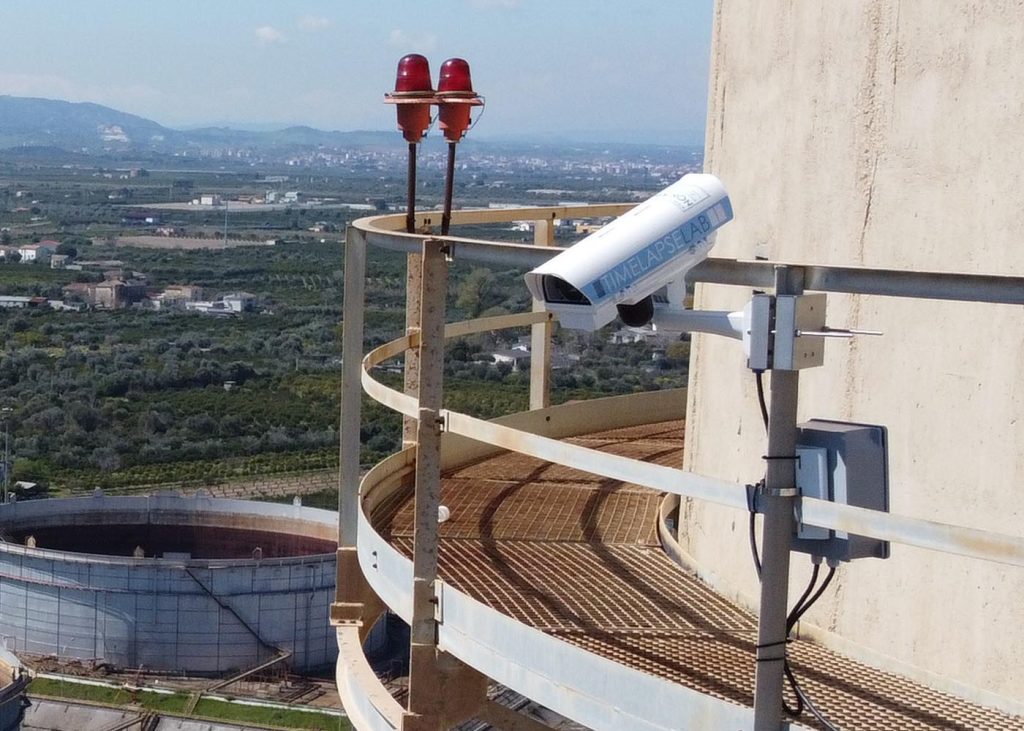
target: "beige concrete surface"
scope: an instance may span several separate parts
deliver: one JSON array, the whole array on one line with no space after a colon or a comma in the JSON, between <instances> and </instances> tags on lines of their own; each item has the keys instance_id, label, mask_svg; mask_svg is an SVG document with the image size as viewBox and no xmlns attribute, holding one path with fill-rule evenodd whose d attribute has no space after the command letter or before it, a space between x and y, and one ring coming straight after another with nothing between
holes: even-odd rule
<instances>
[{"instance_id":1,"label":"beige concrete surface","mask_svg":"<svg viewBox=\"0 0 1024 731\"><path fill-rule=\"evenodd\" d=\"M724 179L737 216L719 235L715 256L993 274L1024 274L1024 3L991 1L795 3L785 0L718 0L716 7L705 168ZM825 365L802 375L800 419L818 417L887 424L889 428L892 512L1017 535L1024 531L1024 310L1018 307L928 302L857 296L829 296L829 325L884 330L884 337L827 342ZM895 545L889 561L867 560L842 566L835 583L808 616L832 645L969 697L1019 713L1024 710L1024 571ZM686 468L718 477L754 483L763 473L764 438L753 382L738 345L704 335L693 344L687 428ZM716 588L748 602L758 591L745 536L746 514L684 502L681 543ZM736 310L750 294L737 288L699 286L695 307ZM799 555L794 562L793 599L803 587L809 562Z\"/></svg>"}]
</instances>

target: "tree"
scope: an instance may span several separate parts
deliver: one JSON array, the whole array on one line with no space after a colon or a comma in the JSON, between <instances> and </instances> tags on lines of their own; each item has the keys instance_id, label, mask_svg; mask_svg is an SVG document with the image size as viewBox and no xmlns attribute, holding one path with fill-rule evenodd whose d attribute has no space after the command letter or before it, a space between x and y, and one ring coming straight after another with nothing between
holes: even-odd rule
<instances>
[{"instance_id":1,"label":"tree","mask_svg":"<svg viewBox=\"0 0 1024 731\"><path fill-rule=\"evenodd\" d=\"M76 247L65 241L57 246L56 253L60 255L65 255L71 258L75 258L78 252Z\"/></svg>"},{"instance_id":2,"label":"tree","mask_svg":"<svg viewBox=\"0 0 1024 731\"><path fill-rule=\"evenodd\" d=\"M478 317L481 312L492 304L489 300L494 280L494 276L489 269L481 268L474 268L465 278L457 288L456 306L463 310L472 318Z\"/></svg>"}]
</instances>

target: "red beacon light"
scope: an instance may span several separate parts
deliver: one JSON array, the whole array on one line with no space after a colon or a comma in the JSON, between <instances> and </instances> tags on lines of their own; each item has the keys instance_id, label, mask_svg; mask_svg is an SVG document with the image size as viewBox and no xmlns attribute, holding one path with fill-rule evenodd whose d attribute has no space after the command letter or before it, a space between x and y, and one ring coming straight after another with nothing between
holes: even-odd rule
<instances>
[{"instance_id":1,"label":"red beacon light","mask_svg":"<svg viewBox=\"0 0 1024 731\"><path fill-rule=\"evenodd\" d=\"M469 66L468 62L460 58L453 58L444 62L441 67L436 98L439 109L439 125L446 139L453 144L460 141L465 135L470 125L470 115L471 107L484 105L483 99L473 91Z\"/></svg>"},{"instance_id":2,"label":"red beacon light","mask_svg":"<svg viewBox=\"0 0 1024 731\"><path fill-rule=\"evenodd\" d=\"M435 94L432 87L428 60L420 54L409 54L399 60L395 88L394 92L385 95L385 102L396 105L398 127L403 133L404 139L410 143L417 143L424 137L430 125L430 107L435 101Z\"/></svg>"}]
</instances>

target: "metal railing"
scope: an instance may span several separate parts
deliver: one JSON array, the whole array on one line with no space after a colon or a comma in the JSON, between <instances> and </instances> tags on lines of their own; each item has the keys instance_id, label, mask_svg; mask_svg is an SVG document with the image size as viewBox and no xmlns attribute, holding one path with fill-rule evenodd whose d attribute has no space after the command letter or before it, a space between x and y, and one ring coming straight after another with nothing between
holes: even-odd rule
<instances>
[{"instance_id":1,"label":"metal railing","mask_svg":"<svg viewBox=\"0 0 1024 731\"><path fill-rule=\"evenodd\" d=\"M550 333L551 316L541 311L444 325L443 318L447 273L439 257L532 268L558 253L557 248L463 238L404 233L405 216L397 215L359 219L349 229L346 255L339 547L360 550L360 562L365 561L357 535L371 529L360 509L358 464L361 391L418 424L419 435L443 432L605 477L742 510L752 509L745 486L681 470L599 452L503 423L486 421L440 407L442 349L420 334L444 330L444 338L530 325L535 332ZM1024 277L886 270L708 258L688 275L692 281L756 288L778 288L781 275L796 292L812 291L1024 305ZM1024 537L1004 534L796 496L783 509L792 510L798 523L1014 566L1024 566ZM366 246L423 255L423 298L420 304L420 327L364 355L362 349ZM410 595L388 589L403 606L411 623L434 622L434 606L443 606L443 598L422 587L439 585L436 575L436 525L415 545L416 559L435 558L411 567ZM452 223L496 224L528 219L548 227L555 218L581 218L619 215L630 205L607 204L520 209L455 211ZM440 459L429 456L441 446L432 438L420 446L417 464L403 463L416 482L417 513L435 516ZM373 369L388 360L429 345L432 351L418 367L421 382L405 392L390 388L372 378ZM548 380L531 379L531 404L547 403ZM436 225L437 214L423 212L416 217L417 231ZM771 707L764 713L759 692L754 696L758 719L779 717ZM781 568L783 610L789 560ZM550 358L544 337L539 340L543 348L533 358ZM781 678L781 656L763 659L777 663L775 671ZM796 403L795 378L790 401ZM779 545L788 552L788 537ZM767 620L762 596L762 623ZM772 728L759 720L756 728ZM421 495L421 481L430 488Z\"/></svg>"}]
</instances>

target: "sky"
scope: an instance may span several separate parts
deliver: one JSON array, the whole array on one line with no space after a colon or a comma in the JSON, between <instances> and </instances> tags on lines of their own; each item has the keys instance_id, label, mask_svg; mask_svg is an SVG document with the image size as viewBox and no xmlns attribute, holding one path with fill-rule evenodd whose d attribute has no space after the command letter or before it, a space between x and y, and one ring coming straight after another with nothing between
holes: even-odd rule
<instances>
[{"instance_id":1,"label":"sky","mask_svg":"<svg viewBox=\"0 0 1024 731\"><path fill-rule=\"evenodd\" d=\"M0 94L96 102L179 129L212 124L250 128L276 128L299 123L327 130L394 129L394 108L383 104L383 94L393 88L398 59L408 52L422 53L429 59L434 77L445 59L462 56L470 63L474 87L488 102L474 133L482 137L699 144L703 141L713 0L381 0L4 0L0 5Z\"/></svg>"}]
</instances>

